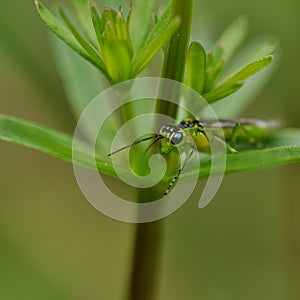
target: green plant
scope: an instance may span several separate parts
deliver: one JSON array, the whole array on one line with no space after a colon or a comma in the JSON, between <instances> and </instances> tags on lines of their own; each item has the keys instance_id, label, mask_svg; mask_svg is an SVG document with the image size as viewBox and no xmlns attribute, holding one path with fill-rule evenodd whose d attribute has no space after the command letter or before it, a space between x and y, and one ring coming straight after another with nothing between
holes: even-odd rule
<instances>
[{"instance_id":1,"label":"green plant","mask_svg":"<svg viewBox=\"0 0 300 300\"><path fill-rule=\"evenodd\" d=\"M228 29L212 49L207 52L201 44L197 42L189 43L189 36L192 6L192 1L173 1L157 20L152 30L150 17L143 23L145 14L150 16L154 6L154 1L147 1L147 5L144 9L143 15L138 15L145 2L137 1L131 13L131 17L125 18L122 13L106 8L100 16L95 5L91 5L91 18L87 20L87 14L79 15L80 25L88 34L83 36L67 15L64 10L60 9L60 15L65 22L65 26L49 11L40 2L36 2L36 6L42 18L52 31L79 54L101 71L111 85L136 77L146 68L150 61L160 49L164 48L165 53L162 76L185 83L204 96L210 104L231 95L243 86L245 80L265 67L271 62L273 53L277 43L275 39L268 41L257 50L250 59L245 61L237 68L226 73L226 67L246 34L247 21L243 18L237 19ZM0 115L0 139L27 146L68 161L72 162L72 137L63 133L36 124L10 117ZM298 131L290 129L280 129L273 133L269 148L242 152L236 155L228 155L226 173L250 170L300 161L300 149ZM141 245L141 236L147 231L153 232L160 231L158 224L139 224L137 243L135 266L142 274L142 282L147 282L151 288L155 271L155 266L143 270L143 260L147 252L147 242L152 243L151 239ZM115 176L115 172L113 166L107 158L101 156L96 159L99 172ZM176 117L177 113L177 107L160 101L155 111ZM94 166L89 157L83 151L77 163L90 167ZM139 30L142 34L130 34L130 27L135 17L136 24L145 24ZM204 177L208 175L210 170L209 160L205 165L201 167L199 176ZM74 96L74 107L79 107L76 113L80 114L83 104ZM187 180L194 176L196 171L181 174ZM130 117L132 112L125 109L125 119ZM69 74L65 76L66 82L77 74ZM133 291L137 290L138 283L133 281ZM85 1L76 1L77 5L86 5ZM89 24L92 19L94 31L90 30ZM73 56L74 68L77 58ZM236 103L236 105L242 107L244 103ZM166 176L164 180L168 182L170 178Z\"/></svg>"}]
</instances>

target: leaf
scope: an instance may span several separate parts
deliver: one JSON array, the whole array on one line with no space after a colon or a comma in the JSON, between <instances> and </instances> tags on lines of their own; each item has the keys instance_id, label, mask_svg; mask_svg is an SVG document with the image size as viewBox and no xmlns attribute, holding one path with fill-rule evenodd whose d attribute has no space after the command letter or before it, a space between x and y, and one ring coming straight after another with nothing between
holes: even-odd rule
<instances>
[{"instance_id":1,"label":"leaf","mask_svg":"<svg viewBox=\"0 0 300 300\"><path fill-rule=\"evenodd\" d=\"M96 34L97 39L100 49L102 48L102 37L103 31L101 19L98 11L94 4L90 3L90 8L94 30Z\"/></svg>"},{"instance_id":2,"label":"leaf","mask_svg":"<svg viewBox=\"0 0 300 300\"><path fill-rule=\"evenodd\" d=\"M243 87L243 83L229 83L225 85L223 85L208 93L203 95L203 96L208 103L212 103L219 100L224 98L234 93Z\"/></svg>"},{"instance_id":3,"label":"leaf","mask_svg":"<svg viewBox=\"0 0 300 300\"><path fill-rule=\"evenodd\" d=\"M77 30L65 13L61 7L60 7L59 11L61 16L67 25L78 42L93 59L97 64L99 67L99 69L104 71L105 70L105 66L102 60L99 55L96 51L84 38Z\"/></svg>"},{"instance_id":4,"label":"leaf","mask_svg":"<svg viewBox=\"0 0 300 300\"><path fill-rule=\"evenodd\" d=\"M284 165L288 163L293 163L300 162L300 145L296 145L294 146L284 146L265 149L249 151L242 152L237 154L231 154L227 155L226 166L225 174L261 169L276 166ZM200 177L205 177L209 175L210 169L210 163L206 163L205 165L201 167L200 173ZM191 175L186 174L187 177Z\"/></svg>"},{"instance_id":5,"label":"leaf","mask_svg":"<svg viewBox=\"0 0 300 300\"><path fill-rule=\"evenodd\" d=\"M143 48L146 39L149 34L149 30L151 25L153 12L158 2L157 0L151 1L139 0L135 0L130 17L130 25L129 30L133 46L134 53L139 53L140 49Z\"/></svg>"},{"instance_id":6,"label":"leaf","mask_svg":"<svg viewBox=\"0 0 300 300\"><path fill-rule=\"evenodd\" d=\"M210 92L211 90L215 88L216 82L220 76L224 68L228 63L231 58L242 42L247 32L248 27L248 23L246 17L242 16L233 21L221 36L215 46L208 52L207 57L207 76L204 91L206 93Z\"/></svg>"},{"instance_id":7,"label":"leaf","mask_svg":"<svg viewBox=\"0 0 300 300\"><path fill-rule=\"evenodd\" d=\"M95 34L93 30L93 26L90 13L89 2L88 0L73 0L72 2L72 6L73 6L80 24L81 26L84 30L85 34L94 42L95 42Z\"/></svg>"},{"instance_id":8,"label":"leaf","mask_svg":"<svg viewBox=\"0 0 300 300\"><path fill-rule=\"evenodd\" d=\"M192 42L189 48L188 54L187 65L187 73L186 84L195 90L201 95L204 87L206 72L206 55L205 50L201 44L197 42Z\"/></svg>"},{"instance_id":9,"label":"leaf","mask_svg":"<svg viewBox=\"0 0 300 300\"><path fill-rule=\"evenodd\" d=\"M138 74L144 69L154 56L161 48L164 44L172 35L178 27L181 21L177 18L173 18L170 22L165 30L150 43L147 48L143 48L143 50L139 56L134 60L133 65L133 76L137 75Z\"/></svg>"},{"instance_id":10,"label":"leaf","mask_svg":"<svg viewBox=\"0 0 300 300\"><path fill-rule=\"evenodd\" d=\"M51 12L42 4L38 1L34 1L38 12L40 16L44 22L52 32L56 35L68 45L81 56L87 60L102 71L103 72L105 72L105 69L101 69L101 66L91 56L82 49L80 45L73 36L71 32L65 28Z\"/></svg>"},{"instance_id":11,"label":"leaf","mask_svg":"<svg viewBox=\"0 0 300 300\"><path fill-rule=\"evenodd\" d=\"M106 41L103 45L103 55L105 63L107 66L107 70L113 84L116 84L131 78L131 59L129 50L126 42L117 40Z\"/></svg>"},{"instance_id":12,"label":"leaf","mask_svg":"<svg viewBox=\"0 0 300 300\"><path fill-rule=\"evenodd\" d=\"M7 116L0 115L0 139L6 141L16 143L45 153L67 161L72 162L72 136L60 132L34 123ZM291 143L290 145L278 146L272 148L268 148L241 152L237 154L228 154L225 173L229 173L253 170L282 165L289 163L300 162L300 147L299 143L300 129L284 129L275 131L271 137L270 146L287 142ZM185 180L196 177L194 176L207 177L210 173L211 160L201 162L200 172L197 165L192 171L182 173L181 177ZM85 155L90 151L85 151L86 146L82 141L81 151L77 156L78 160L74 163L93 168L94 164L89 155ZM99 171L109 175L116 176L114 169L110 162L107 160L96 158L97 166ZM223 158L216 158L216 171L223 171L218 169L218 161ZM169 182L170 178L165 178L164 181ZM124 170L120 170L121 172L128 173ZM222 162L219 167L223 166Z\"/></svg>"},{"instance_id":13,"label":"leaf","mask_svg":"<svg viewBox=\"0 0 300 300\"><path fill-rule=\"evenodd\" d=\"M260 60L254 62L244 68L230 78L228 79L218 87L212 91L203 95L204 98L210 103L214 102L227 96L235 92L242 87L244 81L251 76L263 69L267 66L269 65L273 58L274 57L270 55Z\"/></svg>"},{"instance_id":14,"label":"leaf","mask_svg":"<svg viewBox=\"0 0 300 300\"><path fill-rule=\"evenodd\" d=\"M206 87L202 90L206 93L210 92L215 86L216 84L216 82L224 68L224 64L223 60L221 60L213 66L213 68L208 71L206 75L205 86Z\"/></svg>"},{"instance_id":15,"label":"leaf","mask_svg":"<svg viewBox=\"0 0 300 300\"><path fill-rule=\"evenodd\" d=\"M243 67L249 64L254 61L260 60L263 58L268 56L273 55L279 44L279 40L276 38L271 38L265 42L253 52L253 54L249 56L249 57L242 65Z\"/></svg>"},{"instance_id":16,"label":"leaf","mask_svg":"<svg viewBox=\"0 0 300 300\"><path fill-rule=\"evenodd\" d=\"M250 64L244 68L236 74L227 80L225 83L228 82L239 82L244 81L251 76L263 69L270 64L273 59L273 56L271 55L268 56L260 60L254 62Z\"/></svg>"},{"instance_id":17,"label":"leaf","mask_svg":"<svg viewBox=\"0 0 300 300\"><path fill-rule=\"evenodd\" d=\"M227 119L235 118L241 115L244 109L249 105L251 101L255 99L273 75L277 65L278 60L275 60L272 64L247 80L244 88L226 98L226 105L224 105L223 101L214 102L212 106L214 110L220 118ZM250 45L247 47L255 48L257 49L252 55L244 54L243 57L248 57L241 60L242 62L233 67L232 71L228 71L231 75L227 76L227 78L231 77L242 69L246 66L254 61L259 60L269 55L273 54L278 45L278 41L275 37L265 42L260 46ZM246 47L245 51L249 52Z\"/></svg>"},{"instance_id":18,"label":"leaf","mask_svg":"<svg viewBox=\"0 0 300 300\"><path fill-rule=\"evenodd\" d=\"M276 64L273 63L264 69L247 80L244 84L243 88L234 93L229 95L226 99L214 102L211 105L213 109L220 119L231 119L238 118L250 104L258 96L272 76L276 68Z\"/></svg>"},{"instance_id":19,"label":"leaf","mask_svg":"<svg viewBox=\"0 0 300 300\"><path fill-rule=\"evenodd\" d=\"M228 154L226 160L226 165L225 174L261 169L276 166L284 165L290 163L295 163L300 162L300 129L292 129L281 129L274 132L270 137L270 141L268 144L268 148L240 152L236 154ZM181 176L185 181L190 178L193 178L198 175L202 178L210 175L211 161L209 160L201 163L200 170L199 172L196 165L193 171L187 172L183 172ZM216 163L216 172L222 171L221 167L223 167L222 158L216 158L215 165ZM218 162L220 162L219 169L218 168Z\"/></svg>"},{"instance_id":20,"label":"leaf","mask_svg":"<svg viewBox=\"0 0 300 300\"><path fill-rule=\"evenodd\" d=\"M76 121L93 98L95 98L101 91L108 87L108 83L104 78L99 72L79 56L60 40L53 36L50 40L51 48L56 68L61 79L71 107L75 116ZM91 123L95 122L91 119Z\"/></svg>"},{"instance_id":21,"label":"leaf","mask_svg":"<svg viewBox=\"0 0 300 300\"><path fill-rule=\"evenodd\" d=\"M166 29L171 19L172 11L172 2L171 0L161 16L157 21L151 33L146 40L143 46L145 48L147 48L150 43Z\"/></svg>"},{"instance_id":22,"label":"leaf","mask_svg":"<svg viewBox=\"0 0 300 300\"><path fill-rule=\"evenodd\" d=\"M218 47L223 49L222 58L221 58L224 62L225 66L226 65L232 56L241 44L245 37L248 29L248 21L246 17L244 16L240 16L235 20L231 23L224 33L222 34L215 47L213 51L217 51Z\"/></svg>"},{"instance_id":23,"label":"leaf","mask_svg":"<svg viewBox=\"0 0 300 300\"><path fill-rule=\"evenodd\" d=\"M42 152L69 162L72 162L72 147L73 137L67 134L34 123L11 117L0 115L0 139L6 141L16 143ZM93 167L94 163L89 156L84 153L87 153L86 146L83 142L82 145L82 153L76 155L78 159L75 163L88 167ZM97 164L100 171L109 175L115 175L113 167L106 162L98 159Z\"/></svg>"}]
</instances>

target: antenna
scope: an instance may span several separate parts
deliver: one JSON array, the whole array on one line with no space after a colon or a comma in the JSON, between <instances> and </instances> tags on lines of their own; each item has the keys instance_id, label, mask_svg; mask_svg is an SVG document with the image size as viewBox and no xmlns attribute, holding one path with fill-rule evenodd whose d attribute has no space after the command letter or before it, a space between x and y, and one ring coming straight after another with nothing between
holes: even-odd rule
<instances>
[{"instance_id":1,"label":"antenna","mask_svg":"<svg viewBox=\"0 0 300 300\"><path fill-rule=\"evenodd\" d=\"M128 145L118 149L107 155L110 156L111 156L119 152L138 144L144 141L156 138L157 139L153 142L156 142L158 139L163 138L159 136L161 135L156 134L154 135L153 135L149 137L143 138L134 142L134 143ZM154 143L150 144L153 145Z\"/></svg>"}]
</instances>

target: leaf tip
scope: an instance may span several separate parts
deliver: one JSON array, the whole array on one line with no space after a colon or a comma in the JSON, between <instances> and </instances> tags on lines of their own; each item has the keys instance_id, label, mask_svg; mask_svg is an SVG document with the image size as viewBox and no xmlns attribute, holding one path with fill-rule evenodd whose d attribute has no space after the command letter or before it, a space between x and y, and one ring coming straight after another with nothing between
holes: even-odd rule
<instances>
[{"instance_id":1,"label":"leaf tip","mask_svg":"<svg viewBox=\"0 0 300 300\"><path fill-rule=\"evenodd\" d=\"M43 10L44 8L43 4L39 1L37 0L35 0L33 1L35 6L38 11L39 12Z\"/></svg>"}]
</instances>

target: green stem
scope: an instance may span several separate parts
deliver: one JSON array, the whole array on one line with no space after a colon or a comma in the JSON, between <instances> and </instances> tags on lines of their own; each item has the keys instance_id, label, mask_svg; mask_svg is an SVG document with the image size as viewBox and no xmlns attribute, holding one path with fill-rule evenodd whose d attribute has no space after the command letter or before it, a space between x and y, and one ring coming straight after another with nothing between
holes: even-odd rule
<instances>
[{"instance_id":1,"label":"green stem","mask_svg":"<svg viewBox=\"0 0 300 300\"><path fill-rule=\"evenodd\" d=\"M157 299L157 285L159 277L160 258L164 224L163 220L150 223L138 224L136 230L135 244L133 262L133 266L130 281L130 287L128 296L128 300L150 300ZM193 0L173 0L173 8L172 17L181 19L181 23L178 29L171 38L166 56L165 55L162 77L172 79L182 83L184 77L186 58L188 49L192 12L193 4ZM162 101L158 101L156 112L164 114L176 119L177 111L177 105L172 105L172 103ZM138 192L138 202L153 201L158 190L142 190Z\"/></svg>"},{"instance_id":2,"label":"green stem","mask_svg":"<svg viewBox=\"0 0 300 300\"><path fill-rule=\"evenodd\" d=\"M160 268L161 248L163 236L164 220L147 223L139 223L136 228L134 253L133 260L130 287L128 298L128 300L150 300L157 299L158 287ZM152 200L153 195L147 191L143 191L139 194L139 198L145 200Z\"/></svg>"},{"instance_id":3,"label":"green stem","mask_svg":"<svg viewBox=\"0 0 300 300\"><path fill-rule=\"evenodd\" d=\"M164 64L162 72L162 77L178 81L179 82L183 82L185 71L186 59L188 51L191 23L193 4L193 0L173 0L173 6L172 17L181 19L181 23L179 27L171 38L168 49L166 52L164 60ZM156 112L160 113L165 114L171 117L176 118L177 114L178 106L175 104L163 101L158 101Z\"/></svg>"}]
</instances>

